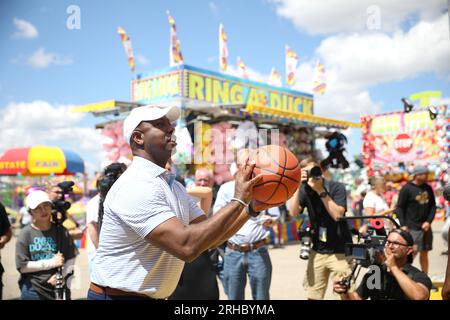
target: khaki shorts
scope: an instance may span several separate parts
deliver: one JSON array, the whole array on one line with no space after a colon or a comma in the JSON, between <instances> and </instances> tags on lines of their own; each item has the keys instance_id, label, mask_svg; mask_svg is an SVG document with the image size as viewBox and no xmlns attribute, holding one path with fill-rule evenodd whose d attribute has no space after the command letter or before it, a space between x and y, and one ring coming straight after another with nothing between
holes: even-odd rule
<instances>
[{"instance_id":1,"label":"khaki shorts","mask_svg":"<svg viewBox=\"0 0 450 320\"><path fill-rule=\"evenodd\" d=\"M331 281L334 281L335 276L341 275L348 276L351 272L351 267L347 259L344 254L321 254L311 249L306 273L303 284L308 299L319 300L323 299L327 289L328 282L331 275Z\"/></svg>"},{"instance_id":2,"label":"khaki shorts","mask_svg":"<svg viewBox=\"0 0 450 320\"><path fill-rule=\"evenodd\" d=\"M409 231L412 236L414 241L414 245L413 248L415 252L431 251L432 249L433 237L433 233L431 229L431 227L426 233L422 230L411 230Z\"/></svg>"}]
</instances>

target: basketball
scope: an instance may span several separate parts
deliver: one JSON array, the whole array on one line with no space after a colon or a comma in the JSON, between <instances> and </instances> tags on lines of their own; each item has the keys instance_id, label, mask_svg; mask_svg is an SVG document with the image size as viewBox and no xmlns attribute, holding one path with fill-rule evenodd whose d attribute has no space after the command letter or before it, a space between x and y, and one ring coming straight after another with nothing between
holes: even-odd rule
<instances>
[{"instance_id":1,"label":"basketball","mask_svg":"<svg viewBox=\"0 0 450 320\"><path fill-rule=\"evenodd\" d=\"M275 145L267 145L257 149L255 154L251 157L256 163L253 173L255 175L262 174L263 176L260 182L254 186L253 193L254 198L259 201L268 204L274 204L283 203L293 196L294 192L299 188L301 172L298 159L292 152L285 148Z\"/></svg>"}]
</instances>

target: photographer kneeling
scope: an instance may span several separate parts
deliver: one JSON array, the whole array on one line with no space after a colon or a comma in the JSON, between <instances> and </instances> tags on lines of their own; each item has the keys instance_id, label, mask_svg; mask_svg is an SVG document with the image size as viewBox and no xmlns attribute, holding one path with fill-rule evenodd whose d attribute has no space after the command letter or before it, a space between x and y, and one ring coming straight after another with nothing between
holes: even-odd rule
<instances>
[{"instance_id":1,"label":"photographer kneeling","mask_svg":"<svg viewBox=\"0 0 450 320\"><path fill-rule=\"evenodd\" d=\"M347 293L347 287L342 284L343 277L337 277L334 282L334 291L339 294L343 300L364 300L369 298L372 300L428 300L432 284L430 278L424 273L412 266L414 240L409 232L398 229L394 229L388 236L385 244L384 253L381 258L383 260L381 268L375 269L373 273L367 272L364 276L359 286L355 292ZM375 279L377 270L379 270L380 279ZM374 283L382 284L378 288Z\"/></svg>"}]
</instances>

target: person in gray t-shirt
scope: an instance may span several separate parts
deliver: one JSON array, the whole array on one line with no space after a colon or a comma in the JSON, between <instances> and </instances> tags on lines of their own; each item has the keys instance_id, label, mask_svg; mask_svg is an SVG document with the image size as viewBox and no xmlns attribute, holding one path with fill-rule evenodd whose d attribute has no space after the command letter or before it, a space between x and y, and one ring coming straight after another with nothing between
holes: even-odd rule
<instances>
[{"instance_id":1,"label":"person in gray t-shirt","mask_svg":"<svg viewBox=\"0 0 450 320\"><path fill-rule=\"evenodd\" d=\"M72 271L75 259L78 252L68 232L63 226L54 224L51 220L52 204L47 194L43 191L38 190L29 194L26 199L26 203L32 217L32 223L22 229L18 237L16 244L16 266L20 274L19 284L22 300L51 300L55 299L54 291L56 284L56 275L58 267L64 267L63 276Z\"/></svg>"}]
</instances>

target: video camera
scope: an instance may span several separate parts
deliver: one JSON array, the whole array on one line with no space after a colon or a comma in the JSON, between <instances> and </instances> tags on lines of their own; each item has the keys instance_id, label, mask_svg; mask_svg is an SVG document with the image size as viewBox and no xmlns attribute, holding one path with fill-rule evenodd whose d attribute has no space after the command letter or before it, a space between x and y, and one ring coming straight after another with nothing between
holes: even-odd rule
<instances>
[{"instance_id":1,"label":"video camera","mask_svg":"<svg viewBox=\"0 0 450 320\"><path fill-rule=\"evenodd\" d=\"M65 201L65 195L66 195L73 191L74 182L72 181L63 181L65 182L58 183L57 186L61 189L61 193L58 199L54 201L53 200L54 212L54 220L56 224L60 221L65 221L66 217L67 210L69 210L71 206L71 202ZM58 217L57 215L58 211L61 215L61 217Z\"/></svg>"},{"instance_id":2,"label":"video camera","mask_svg":"<svg viewBox=\"0 0 450 320\"><path fill-rule=\"evenodd\" d=\"M384 226L383 218L393 222L397 229L401 227L399 225L392 217L379 215L379 216L344 217L339 220L370 220L366 235L361 235L358 231L358 243L345 243L345 255L350 258L356 260L350 275L341 280L341 284L349 288L352 281L357 278L357 274L355 278L355 273L358 269L358 274L361 267L367 268L372 265L381 265L382 262L381 257L384 253L384 248L387 236Z\"/></svg>"},{"instance_id":3,"label":"video camera","mask_svg":"<svg viewBox=\"0 0 450 320\"><path fill-rule=\"evenodd\" d=\"M53 201L53 210L52 212L53 220L56 225L56 239L58 251L62 250L61 249L61 236L59 228L62 224L67 218L67 210L69 210L71 206L70 202L65 201L65 196L73 191L74 181L65 181L55 185L61 189L59 197ZM56 301L57 300L70 300L71 293L69 288L67 286L67 281L69 277L73 275L73 271L64 276L62 272L62 267L59 267L56 274L56 285L54 291Z\"/></svg>"},{"instance_id":4,"label":"video camera","mask_svg":"<svg viewBox=\"0 0 450 320\"><path fill-rule=\"evenodd\" d=\"M366 268L372 265L380 264L379 255L383 253L384 249L384 245L387 237L386 235L376 235L373 229L369 228L366 235L362 236L362 243L352 244L354 243L349 243L345 244L345 255L350 258L357 260L361 266Z\"/></svg>"}]
</instances>

